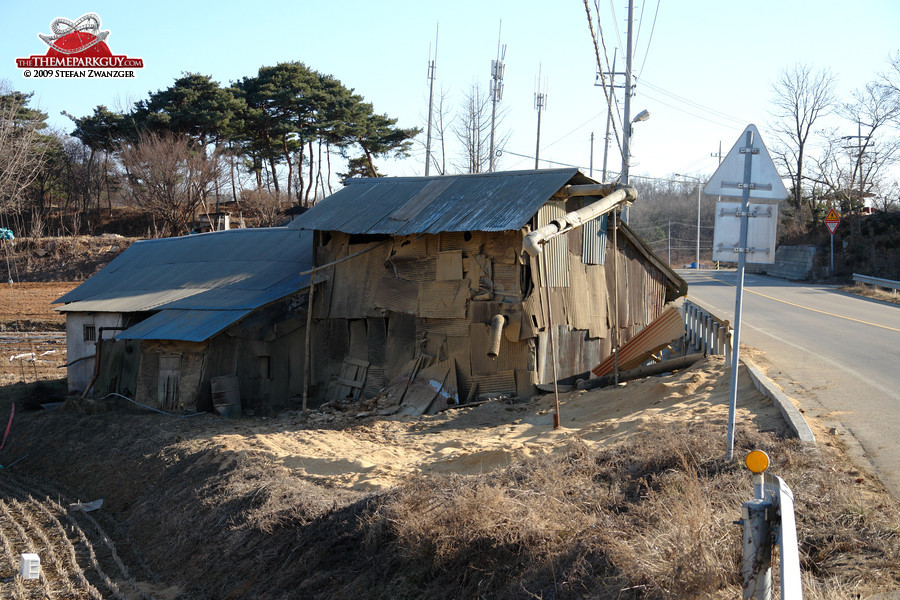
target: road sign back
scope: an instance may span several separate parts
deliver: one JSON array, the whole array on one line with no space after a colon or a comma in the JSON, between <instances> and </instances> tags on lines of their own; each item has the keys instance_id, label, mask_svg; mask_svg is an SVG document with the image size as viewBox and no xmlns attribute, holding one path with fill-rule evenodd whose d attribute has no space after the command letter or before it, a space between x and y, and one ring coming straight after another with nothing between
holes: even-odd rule
<instances>
[{"instance_id":1,"label":"road sign back","mask_svg":"<svg viewBox=\"0 0 900 600\"><path fill-rule=\"evenodd\" d=\"M834 209L831 209L828 215L825 220L826 227L828 228L829 232L833 235L840 223L840 216L836 213Z\"/></svg>"},{"instance_id":2,"label":"road sign back","mask_svg":"<svg viewBox=\"0 0 900 600\"><path fill-rule=\"evenodd\" d=\"M745 154L749 152L753 155L751 171L750 198L781 201L788 197L785 187L755 125L750 124L724 159L705 187L704 192L709 195L742 197L744 182ZM751 148L745 147L746 133L752 130L754 142Z\"/></svg>"}]
</instances>

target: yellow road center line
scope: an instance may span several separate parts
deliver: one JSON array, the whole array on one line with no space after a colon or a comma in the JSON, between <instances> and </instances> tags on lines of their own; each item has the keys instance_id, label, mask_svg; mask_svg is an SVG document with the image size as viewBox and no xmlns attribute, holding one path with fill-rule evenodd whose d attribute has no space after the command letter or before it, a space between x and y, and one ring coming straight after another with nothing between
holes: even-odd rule
<instances>
[{"instance_id":1,"label":"yellow road center line","mask_svg":"<svg viewBox=\"0 0 900 600\"><path fill-rule=\"evenodd\" d=\"M745 287L744 291L778 302L806 310L854 322L888 330L891 331L900 332L900 329L880 324L870 322L820 310L790 302L785 300L779 299ZM705 276L709 279L712 279L716 281L732 287L737 287L736 285L711 276Z\"/></svg>"}]
</instances>

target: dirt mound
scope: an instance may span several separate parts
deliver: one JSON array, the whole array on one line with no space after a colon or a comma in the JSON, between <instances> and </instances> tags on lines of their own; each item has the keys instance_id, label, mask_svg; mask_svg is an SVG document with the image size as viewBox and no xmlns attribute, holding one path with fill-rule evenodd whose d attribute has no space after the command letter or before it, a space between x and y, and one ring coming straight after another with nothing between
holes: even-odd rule
<instances>
[{"instance_id":1,"label":"dirt mound","mask_svg":"<svg viewBox=\"0 0 900 600\"><path fill-rule=\"evenodd\" d=\"M27 473L41 492L52 486L60 503L104 499L103 509L93 514L118 548L129 548L125 562L142 583L171 591L170 598L393 598L650 597L657 598L734 597L739 594L740 529L732 524L752 489L747 471L723 459L729 376L720 359L710 359L679 375L630 383L617 389L563 394L560 429L552 430L552 399L544 396L517 405L497 401L422 418L373 416L358 405L331 406L327 413L288 412L273 418L227 420L206 414L179 419L148 412L118 398L92 405L95 414L58 411L18 415L0 464L24 455L28 458L0 475L17 479ZM774 470L791 484L797 502L802 556L808 590L825 584L862 593L900 588L899 507L867 475L850 466L828 442L809 449L788 438L775 408L742 375L736 456L759 447L774 457ZM117 573L115 565L100 559L104 573ZM0 415L8 415L9 399L0 401Z\"/></svg>"},{"instance_id":2,"label":"dirt mound","mask_svg":"<svg viewBox=\"0 0 900 600\"><path fill-rule=\"evenodd\" d=\"M0 275L6 275L2 279L18 282L67 282L82 281L92 276L127 248L140 238L127 238L113 234L106 234L99 236L84 236L33 238L24 238L2 242L7 260L0 269Z\"/></svg>"}]
</instances>

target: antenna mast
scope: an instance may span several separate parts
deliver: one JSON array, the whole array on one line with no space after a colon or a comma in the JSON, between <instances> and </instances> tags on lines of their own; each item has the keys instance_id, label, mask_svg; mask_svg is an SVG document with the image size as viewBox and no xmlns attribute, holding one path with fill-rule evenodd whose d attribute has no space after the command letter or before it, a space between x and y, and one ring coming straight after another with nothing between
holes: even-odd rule
<instances>
[{"instance_id":1,"label":"antenna mast","mask_svg":"<svg viewBox=\"0 0 900 600\"><path fill-rule=\"evenodd\" d=\"M538 112L537 129L537 136L535 156L535 170L539 168L540 129L541 127L541 112L546 109L547 101L547 94L542 92L541 91L541 68L539 65L539 72L537 84L537 90L535 94L535 108Z\"/></svg>"},{"instance_id":2,"label":"antenna mast","mask_svg":"<svg viewBox=\"0 0 900 600\"><path fill-rule=\"evenodd\" d=\"M435 41L434 58L431 57L431 52L429 49L429 64L428 68L429 90L429 101L427 125L426 151L425 166L425 176L428 176L430 171L431 157L432 127L433 101L433 95L434 77L436 61L439 23L437 24Z\"/></svg>"},{"instance_id":3,"label":"antenna mast","mask_svg":"<svg viewBox=\"0 0 900 600\"><path fill-rule=\"evenodd\" d=\"M505 61L506 44L501 45L502 19L498 31L498 42L497 59L492 61L491 68L491 78L492 110L489 155L489 172L493 172L496 166L495 161L495 128L497 103L502 100L503 88L503 80L505 68L504 59Z\"/></svg>"}]
</instances>

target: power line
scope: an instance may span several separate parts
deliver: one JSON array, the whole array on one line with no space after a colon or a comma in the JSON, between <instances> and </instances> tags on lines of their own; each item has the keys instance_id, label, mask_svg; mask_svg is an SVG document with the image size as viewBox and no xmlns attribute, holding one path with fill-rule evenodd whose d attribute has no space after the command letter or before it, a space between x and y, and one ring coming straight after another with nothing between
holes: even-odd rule
<instances>
[{"instance_id":1,"label":"power line","mask_svg":"<svg viewBox=\"0 0 900 600\"><path fill-rule=\"evenodd\" d=\"M600 73L602 85L607 104L609 115L612 116L613 103L606 85L605 75L603 61L600 54L597 38L593 28L593 21L588 0L583 0L590 32L595 50L595 57ZM597 8L598 18L598 28L600 35L600 41L603 47L603 55L606 60L607 69L609 69L608 53L606 47L602 26L599 19L599 8ZM615 119L613 119L613 129L620 155L624 156L624 151L622 143L620 139Z\"/></svg>"},{"instance_id":2,"label":"power line","mask_svg":"<svg viewBox=\"0 0 900 600\"><path fill-rule=\"evenodd\" d=\"M696 113L687 110L669 103L651 94L644 92L643 95L663 105L698 119L720 126L735 130L742 131L745 125L737 126L731 123L714 120ZM742 123L746 123L743 120Z\"/></svg>"},{"instance_id":3,"label":"power line","mask_svg":"<svg viewBox=\"0 0 900 600\"><path fill-rule=\"evenodd\" d=\"M736 117L701 104L697 102L676 94L653 84L643 79L642 84L652 89L673 99L688 105L696 109L702 110L706 112L711 113L721 119L732 121L744 128L746 124L747 120Z\"/></svg>"},{"instance_id":4,"label":"power line","mask_svg":"<svg viewBox=\"0 0 900 600\"><path fill-rule=\"evenodd\" d=\"M613 0L609 0L610 8L612 15L615 28L616 35L618 43L618 47L623 47L623 45L620 30L618 26L618 21L616 16L616 12ZM599 7L598 2L595 1L595 7L597 10L599 21Z\"/></svg>"},{"instance_id":5,"label":"power line","mask_svg":"<svg viewBox=\"0 0 900 600\"><path fill-rule=\"evenodd\" d=\"M605 116L605 112L600 112L593 116L589 119L569 132L565 134L551 143L544 146L545 149L551 147L557 143L570 136L576 132L580 130L587 125L592 121L597 118L601 116Z\"/></svg>"},{"instance_id":6,"label":"power line","mask_svg":"<svg viewBox=\"0 0 900 600\"><path fill-rule=\"evenodd\" d=\"M645 52L643 60L637 78L640 79L643 70L647 59L649 55L650 46L652 43L653 33L654 33L658 15L660 3L660 0L657 0L657 4L651 29L650 36ZM643 13L643 7L642 9L642 15Z\"/></svg>"},{"instance_id":7,"label":"power line","mask_svg":"<svg viewBox=\"0 0 900 600\"><path fill-rule=\"evenodd\" d=\"M568 167L576 168L582 170L587 170L587 167L582 166L573 164L541 159L542 162L563 166ZM535 156L531 155L522 154L511 151L507 149L503 149L500 154L510 154L519 157L527 159L535 159Z\"/></svg>"}]
</instances>

